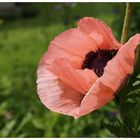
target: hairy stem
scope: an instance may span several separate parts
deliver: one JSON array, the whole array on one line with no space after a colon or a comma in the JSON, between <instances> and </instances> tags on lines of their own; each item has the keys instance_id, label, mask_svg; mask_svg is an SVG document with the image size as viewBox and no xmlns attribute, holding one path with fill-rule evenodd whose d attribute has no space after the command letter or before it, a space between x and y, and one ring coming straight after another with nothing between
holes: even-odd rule
<instances>
[{"instance_id":1,"label":"hairy stem","mask_svg":"<svg viewBox=\"0 0 140 140\"><path fill-rule=\"evenodd\" d=\"M130 21L132 13L132 3L126 3L126 8L124 21L123 26L121 38L121 43L124 44L127 40L128 30L129 32Z\"/></svg>"}]
</instances>

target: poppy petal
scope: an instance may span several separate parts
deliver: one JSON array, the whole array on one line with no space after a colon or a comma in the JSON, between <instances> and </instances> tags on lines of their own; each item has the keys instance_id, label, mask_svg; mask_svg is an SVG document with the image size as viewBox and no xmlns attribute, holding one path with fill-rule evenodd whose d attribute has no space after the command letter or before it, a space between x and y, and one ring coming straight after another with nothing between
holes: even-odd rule
<instances>
[{"instance_id":1,"label":"poppy petal","mask_svg":"<svg viewBox=\"0 0 140 140\"><path fill-rule=\"evenodd\" d=\"M122 47L118 52L117 54L112 60L108 62L106 67L105 68L104 74L101 78L101 80L103 80L106 85L107 85L115 91L119 88L120 84L130 75L132 74L134 66L135 52L136 47L140 44L140 34L136 34L136 35L129 39L129 41L125 44ZM109 76L112 75L114 76Z\"/></svg>"},{"instance_id":2,"label":"poppy petal","mask_svg":"<svg viewBox=\"0 0 140 140\"><path fill-rule=\"evenodd\" d=\"M80 109L77 112L76 118L77 117L79 117L88 113L94 110L99 108L107 103L113 99L115 95L117 90L121 87L128 75L132 74L134 66L135 50L138 44L140 44L140 34L137 34L134 36L124 45L122 47L118 52L116 56L110 61L108 62L106 67L105 68L103 76L98 79L93 85L89 91L83 99L81 103Z\"/></svg>"},{"instance_id":3,"label":"poppy petal","mask_svg":"<svg viewBox=\"0 0 140 140\"><path fill-rule=\"evenodd\" d=\"M99 48L102 49L119 49L121 46L114 36L110 28L103 22L97 19L89 17L86 17L82 19L78 22L78 28L82 31L84 32L89 36L95 41L96 41L99 46L100 44Z\"/></svg>"},{"instance_id":4,"label":"poppy petal","mask_svg":"<svg viewBox=\"0 0 140 140\"><path fill-rule=\"evenodd\" d=\"M65 83L72 88L84 94L90 89L91 85L95 82L98 77L97 76L94 72L94 71L86 69L85 70L77 69L74 68L71 62L66 59L62 58L58 58L60 59L55 60L52 64L48 66L48 70L55 74L56 75Z\"/></svg>"},{"instance_id":5,"label":"poppy petal","mask_svg":"<svg viewBox=\"0 0 140 140\"><path fill-rule=\"evenodd\" d=\"M37 84L38 94L42 103L48 108L53 111L56 112L72 116L75 116L75 114L77 110L80 105L82 99L84 95L82 93L78 92L75 90L71 88L64 83L55 75L49 71L48 71L46 66L40 66L37 71L38 77Z\"/></svg>"},{"instance_id":6,"label":"poppy petal","mask_svg":"<svg viewBox=\"0 0 140 140\"><path fill-rule=\"evenodd\" d=\"M75 116L75 118L77 118L89 113L99 108L107 103L112 100L114 96L113 95L112 93L114 92L111 88L105 85L104 84L102 81L99 80L98 79L88 92L83 99L81 103L81 105Z\"/></svg>"},{"instance_id":7,"label":"poppy petal","mask_svg":"<svg viewBox=\"0 0 140 140\"><path fill-rule=\"evenodd\" d=\"M80 68L81 64L84 59L85 55L90 51L94 51L97 47L96 43L93 40L80 30L78 29L70 29L62 33L54 39L51 43L48 48L48 50L43 57L41 63L51 64L55 59L59 58L63 57L62 56L75 64L75 67Z\"/></svg>"}]
</instances>

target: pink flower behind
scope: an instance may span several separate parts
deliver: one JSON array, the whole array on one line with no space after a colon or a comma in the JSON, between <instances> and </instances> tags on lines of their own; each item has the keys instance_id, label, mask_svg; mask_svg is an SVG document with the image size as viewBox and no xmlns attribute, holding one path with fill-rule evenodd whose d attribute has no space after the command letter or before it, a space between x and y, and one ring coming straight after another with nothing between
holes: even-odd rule
<instances>
[{"instance_id":1,"label":"pink flower behind","mask_svg":"<svg viewBox=\"0 0 140 140\"><path fill-rule=\"evenodd\" d=\"M113 99L117 91L126 77L133 72L135 50L136 46L140 43L140 33L131 38L125 45L121 45L114 37L110 28L106 24L101 21L94 18L87 17L82 19L78 22L78 28L70 29L62 33L53 40L50 44L47 51L42 58L39 64L37 72L37 86L38 94L40 98L42 103L48 108L53 111L68 115L73 116L77 118L99 108L109 102Z\"/></svg>"}]
</instances>

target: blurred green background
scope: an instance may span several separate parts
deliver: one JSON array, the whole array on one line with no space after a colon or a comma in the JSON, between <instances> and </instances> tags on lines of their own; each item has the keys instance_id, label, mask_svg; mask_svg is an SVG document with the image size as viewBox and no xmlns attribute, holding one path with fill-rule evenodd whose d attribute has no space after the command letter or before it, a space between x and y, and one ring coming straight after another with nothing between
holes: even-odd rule
<instances>
[{"instance_id":1,"label":"blurred green background","mask_svg":"<svg viewBox=\"0 0 140 140\"><path fill-rule=\"evenodd\" d=\"M106 22L112 29L118 40L120 39L125 8L125 3L0 3L0 137L115 137L104 126L104 122L111 121L113 122L119 116L117 106L112 102L96 111L78 119L51 112L42 105L36 93L36 72L39 61L44 52L46 51L49 44L53 38L66 29L76 27L76 23L81 17L90 16L98 18ZM140 31L140 4L136 3L134 7L131 27L130 28L129 37Z\"/></svg>"}]
</instances>

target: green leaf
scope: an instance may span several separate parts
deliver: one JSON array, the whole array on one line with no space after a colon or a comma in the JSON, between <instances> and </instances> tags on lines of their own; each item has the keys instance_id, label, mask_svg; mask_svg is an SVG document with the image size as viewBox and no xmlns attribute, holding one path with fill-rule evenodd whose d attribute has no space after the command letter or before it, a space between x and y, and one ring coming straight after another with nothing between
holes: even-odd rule
<instances>
[{"instance_id":1,"label":"green leaf","mask_svg":"<svg viewBox=\"0 0 140 140\"><path fill-rule=\"evenodd\" d=\"M6 102L4 102L0 104L0 115L3 115L6 111L8 107L8 103Z\"/></svg>"},{"instance_id":2,"label":"green leaf","mask_svg":"<svg viewBox=\"0 0 140 140\"><path fill-rule=\"evenodd\" d=\"M136 81L131 85L135 86L140 85L140 81Z\"/></svg>"},{"instance_id":3,"label":"green leaf","mask_svg":"<svg viewBox=\"0 0 140 140\"><path fill-rule=\"evenodd\" d=\"M2 137L8 137L10 132L14 129L13 128L16 124L16 120L12 120L9 122L7 122L5 126L2 130Z\"/></svg>"},{"instance_id":4,"label":"green leaf","mask_svg":"<svg viewBox=\"0 0 140 140\"><path fill-rule=\"evenodd\" d=\"M104 126L112 133L118 137L122 136L121 135L121 125L117 122L116 124L108 123L104 123Z\"/></svg>"},{"instance_id":5,"label":"green leaf","mask_svg":"<svg viewBox=\"0 0 140 140\"><path fill-rule=\"evenodd\" d=\"M140 74L138 74L136 78L140 79Z\"/></svg>"},{"instance_id":6,"label":"green leaf","mask_svg":"<svg viewBox=\"0 0 140 140\"><path fill-rule=\"evenodd\" d=\"M16 134L20 131L21 131L22 128L31 120L32 116L32 114L30 112L26 114L21 122L17 128L14 133Z\"/></svg>"},{"instance_id":7,"label":"green leaf","mask_svg":"<svg viewBox=\"0 0 140 140\"><path fill-rule=\"evenodd\" d=\"M43 130L45 126L44 127L44 123L42 119L40 118L34 118L32 122L35 128Z\"/></svg>"}]
</instances>

